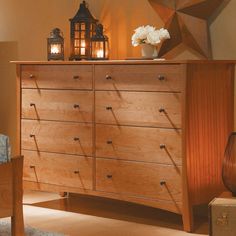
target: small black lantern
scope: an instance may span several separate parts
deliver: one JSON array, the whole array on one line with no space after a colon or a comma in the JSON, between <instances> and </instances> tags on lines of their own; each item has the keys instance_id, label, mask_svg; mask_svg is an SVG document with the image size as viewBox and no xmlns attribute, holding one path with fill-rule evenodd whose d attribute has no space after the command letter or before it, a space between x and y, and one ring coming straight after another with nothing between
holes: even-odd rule
<instances>
[{"instance_id":1,"label":"small black lantern","mask_svg":"<svg viewBox=\"0 0 236 236\"><path fill-rule=\"evenodd\" d=\"M90 59L90 42L92 37L95 33L95 28L98 21L98 20L93 17L88 8L85 1L83 1L80 5L80 7L74 18L70 19L70 24L71 24L70 28L71 46L71 53L70 60Z\"/></svg>"},{"instance_id":2,"label":"small black lantern","mask_svg":"<svg viewBox=\"0 0 236 236\"><path fill-rule=\"evenodd\" d=\"M48 39L47 40L47 46L48 56L48 60L64 60L64 40L63 35L59 28L54 28L50 33L50 35Z\"/></svg>"},{"instance_id":3,"label":"small black lantern","mask_svg":"<svg viewBox=\"0 0 236 236\"><path fill-rule=\"evenodd\" d=\"M102 24L98 24L96 27L95 32L96 32L94 36L91 39L91 59L94 60L108 60L109 58L109 45L108 38L107 36L103 34L103 28Z\"/></svg>"}]
</instances>

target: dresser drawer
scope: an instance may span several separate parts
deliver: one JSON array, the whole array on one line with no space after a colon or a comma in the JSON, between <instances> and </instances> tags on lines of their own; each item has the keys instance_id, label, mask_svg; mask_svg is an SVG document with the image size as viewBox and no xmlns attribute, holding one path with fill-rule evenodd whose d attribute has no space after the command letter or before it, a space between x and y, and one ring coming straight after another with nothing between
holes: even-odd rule
<instances>
[{"instance_id":1,"label":"dresser drawer","mask_svg":"<svg viewBox=\"0 0 236 236\"><path fill-rule=\"evenodd\" d=\"M107 157L116 159L133 160L138 161L153 162L167 164L172 164L179 168L175 165L182 165L181 140L181 130L169 129L154 128L136 127L118 126L108 125L96 125L96 157Z\"/></svg>"},{"instance_id":2,"label":"dresser drawer","mask_svg":"<svg viewBox=\"0 0 236 236\"><path fill-rule=\"evenodd\" d=\"M36 88L67 89L92 89L92 65L23 65L21 68L21 79L23 88Z\"/></svg>"},{"instance_id":3,"label":"dresser drawer","mask_svg":"<svg viewBox=\"0 0 236 236\"><path fill-rule=\"evenodd\" d=\"M181 67L178 65L95 65L95 90L125 90L148 91L167 91L178 92L182 91L184 79L182 78L181 71Z\"/></svg>"},{"instance_id":4,"label":"dresser drawer","mask_svg":"<svg viewBox=\"0 0 236 236\"><path fill-rule=\"evenodd\" d=\"M174 166L168 165L162 165L150 163L141 163L126 161L104 159L96 158L96 190L99 191L110 192L120 194L138 196L148 198L166 200L181 202L181 173L176 170Z\"/></svg>"},{"instance_id":5,"label":"dresser drawer","mask_svg":"<svg viewBox=\"0 0 236 236\"><path fill-rule=\"evenodd\" d=\"M69 121L82 122L92 122L93 100L93 93L89 91L60 90L46 90L26 89L22 89L22 118L36 119L53 120Z\"/></svg>"},{"instance_id":6,"label":"dresser drawer","mask_svg":"<svg viewBox=\"0 0 236 236\"><path fill-rule=\"evenodd\" d=\"M50 153L42 152L39 153L35 151L28 151L24 150L21 155L24 155L24 172L23 179L27 181L32 181L42 183L59 185L78 188L88 189L92 189L92 181L93 177L92 171L93 169L92 158L86 157L61 154Z\"/></svg>"},{"instance_id":7,"label":"dresser drawer","mask_svg":"<svg viewBox=\"0 0 236 236\"><path fill-rule=\"evenodd\" d=\"M40 121L32 120L22 120L21 144L23 149L41 151L61 153L74 154L88 156L92 156L92 126L88 124L73 123L65 122Z\"/></svg>"},{"instance_id":8,"label":"dresser drawer","mask_svg":"<svg viewBox=\"0 0 236 236\"><path fill-rule=\"evenodd\" d=\"M95 96L95 112L96 122L100 123L122 125L152 126L157 127L180 128L181 126L181 93L169 93L147 92L135 92L101 91L96 91Z\"/></svg>"}]
</instances>

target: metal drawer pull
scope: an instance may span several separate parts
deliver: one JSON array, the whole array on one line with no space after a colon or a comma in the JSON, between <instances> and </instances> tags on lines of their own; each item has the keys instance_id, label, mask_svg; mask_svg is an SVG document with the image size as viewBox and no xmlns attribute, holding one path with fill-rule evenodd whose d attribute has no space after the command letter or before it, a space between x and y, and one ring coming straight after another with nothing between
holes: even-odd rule
<instances>
[{"instance_id":1,"label":"metal drawer pull","mask_svg":"<svg viewBox=\"0 0 236 236\"><path fill-rule=\"evenodd\" d=\"M30 103L30 106L36 106L35 103Z\"/></svg>"},{"instance_id":2,"label":"metal drawer pull","mask_svg":"<svg viewBox=\"0 0 236 236\"><path fill-rule=\"evenodd\" d=\"M165 185L167 183L163 180L161 180L160 183L161 186Z\"/></svg>"},{"instance_id":3,"label":"metal drawer pull","mask_svg":"<svg viewBox=\"0 0 236 236\"><path fill-rule=\"evenodd\" d=\"M109 75L106 75L105 79L106 77L106 80L111 80L113 78Z\"/></svg>"},{"instance_id":4,"label":"metal drawer pull","mask_svg":"<svg viewBox=\"0 0 236 236\"><path fill-rule=\"evenodd\" d=\"M112 110L112 108L113 107L110 106L106 107L106 110Z\"/></svg>"},{"instance_id":5,"label":"metal drawer pull","mask_svg":"<svg viewBox=\"0 0 236 236\"><path fill-rule=\"evenodd\" d=\"M77 137L74 137L74 141L79 141L81 140Z\"/></svg>"},{"instance_id":6,"label":"metal drawer pull","mask_svg":"<svg viewBox=\"0 0 236 236\"><path fill-rule=\"evenodd\" d=\"M111 179L113 176L110 174L108 174L107 177L109 179Z\"/></svg>"},{"instance_id":7,"label":"metal drawer pull","mask_svg":"<svg viewBox=\"0 0 236 236\"><path fill-rule=\"evenodd\" d=\"M74 104L74 106L72 106L76 109L77 107L79 110L80 106L79 104Z\"/></svg>"},{"instance_id":8,"label":"metal drawer pull","mask_svg":"<svg viewBox=\"0 0 236 236\"><path fill-rule=\"evenodd\" d=\"M35 138L35 135L31 134L30 133L30 138Z\"/></svg>"},{"instance_id":9,"label":"metal drawer pull","mask_svg":"<svg viewBox=\"0 0 236 236\"><path fill-rule=\"evenodd\" d=\"M30 80L31 79L35 78L35 75L31 74L29 76Z\"/></svg>"},{"instance_id":10,"label":"metal drawer pull","mask_svg":"<svg viewBox=\"0 0 236 236\"><path fill-rule=\"evenodd\" d=\"M77 75L74 75L73 78L74 79L78 79L81 78Z\"/></svg>"},{"instance_id":11,"label":"metal drawer pull","mask_svg":"<svg viewBox=\"0 0 236 236\"><path fill-rule=\"evenodd\" d=\"M160 144L160 149L162 149L166 148L165 144Z\"/></svg>"},{"instance_id":12,"label":"metal drawer pull","mask_svg":"<svg viewBox=\"0 0 236 236\"><path fill-rule=\"evenodd\" d=\"M108 139L107 144L112 144L113 143L110 139L109 141Z\"/></svg>"},{"instance_id":13,"label":"metal drawer pull","mask_svg":"<svg viewBox=\"0 0 236 236\"><path fill-rule=\"evenodd\" d=\"M158 75L158 79L161 81L165 80L166 79L164 75Z\"/></svg>"},{"instance_id":14,"label":"metal drawer pull","mask_svg":"<svg viewBox=\"0 0 236 236\"><path fill-rule=\"evenodd\" d=\"M33 169L36 167L32 165L31 166L30 164L30 168Z\"/></svg>"},{"instance_id":15,"label":"metal drawer pull","mask_svg":"<svg viewBox=\"0 0 236 236\"><path fill-rule=\"evenodd\" d=\"M163 108L159 108L159 112L162 113L166 112L165 111L165 109Z\"/></svg>"},{"instance_id":16,"label":"metal drawer pull","mask_svg":"<svg viewBox=\"0 0 236 236\"><path fill-rule=\"evenodd\" d=\"M74 174L79 174L80 173L78 169L77 171L74 171Z\"/></svg>"}]
</instances>

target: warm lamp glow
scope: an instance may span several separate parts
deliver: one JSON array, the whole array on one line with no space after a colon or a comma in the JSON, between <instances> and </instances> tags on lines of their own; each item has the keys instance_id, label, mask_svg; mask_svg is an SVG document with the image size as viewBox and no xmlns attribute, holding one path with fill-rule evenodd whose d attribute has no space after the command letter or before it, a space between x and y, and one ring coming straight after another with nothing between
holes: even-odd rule
<instances>
[{"instance_id":1,"label":"warm lamp glow","mask_svg":"<svg viewBox=\"0 0 236 236\"><path fill-rule=\"evenodd\" d=\"M60 53L60 45L56 44L52 44L51 47L51 52L52 54L56 54Z\"/></svg>"},{"instance_id":2,"label":"warm lamp glow","mask_svg":"<svg viewBox=\"0 0 236 236\"><path fill-rule=\"evenodd\" d=\"M95 54L97 54L97 58L103 58L103 53L104 53L102 49L96 51L98 52Z\"/></svg>"}]
</instances>

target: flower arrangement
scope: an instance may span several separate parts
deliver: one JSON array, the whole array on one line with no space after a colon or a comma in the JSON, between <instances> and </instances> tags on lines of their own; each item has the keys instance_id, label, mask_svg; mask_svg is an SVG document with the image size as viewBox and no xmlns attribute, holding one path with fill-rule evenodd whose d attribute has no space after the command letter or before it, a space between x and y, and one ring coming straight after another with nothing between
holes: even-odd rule
<instances>
[{"instance_id":1,"label":"flower arrangement","mask_svg":"<svg viewBox=\"0 0 236 236\"><path fill-rule=\"evenodd\" d=\"M170 35L167 29L162 28L160 29L159 30L152 26L148 25L147 26L143 26L139 27L134 30L135 32L132 36L132 44L133 46L137 46L141 44L150 44L155 46L165 39L169 39L170 37Z\"/></svg>"}]
</instances>

